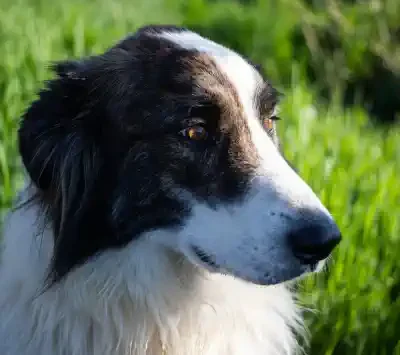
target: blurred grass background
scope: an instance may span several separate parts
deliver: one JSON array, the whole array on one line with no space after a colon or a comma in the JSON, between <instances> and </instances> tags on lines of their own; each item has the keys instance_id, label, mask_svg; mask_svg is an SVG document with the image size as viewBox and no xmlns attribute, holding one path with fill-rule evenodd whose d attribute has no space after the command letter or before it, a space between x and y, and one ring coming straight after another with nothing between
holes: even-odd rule
<instances>
[{"instance_id":1,"label":"blurred grass background","mask_svg":"<svg viewBox=\"0 0 400 355\"><path fill-rule=\"evenodd\" d=\"M309 353L315 355L400 354L400 125L400 0L330 0L116 0L112 1L100 0L0 0L0 212L8 208L22 180L17 151L16 131L19 117L45 79L49 77L48 64L55 60L98 53L141 25L149 23L172 23L188 26L247 55L260 64L273 83L285 94L280 132L286 154L332 212L344 234L344 240L334 255L335 262L327 272L301 283L302 301L317 310L306 314L311 336Z\"/></svg>"}]
</instances>

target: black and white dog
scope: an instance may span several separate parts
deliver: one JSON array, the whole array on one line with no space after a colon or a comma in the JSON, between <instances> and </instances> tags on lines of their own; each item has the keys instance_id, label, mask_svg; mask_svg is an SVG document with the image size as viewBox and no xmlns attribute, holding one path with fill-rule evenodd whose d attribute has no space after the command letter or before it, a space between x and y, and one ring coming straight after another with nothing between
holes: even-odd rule
<instances>
[{"instance_id":1,"label":"black and white dog","mask_svg":"<svg viewBox=\"0 0 400 355\"><path fill-rule=\"evenodd\" d=\"M173 26L145 26L100 55L54 65L57 75L24 114L19 132L20 154L29 177L28 184L19 197L19 205L6 219L1 257L0 284L0 355L233 355L294 354L297 348L295 334L301 327L301 318L285 282L318 269L340 240L340 233L331 216L310 188L289 166L279 151L276 130L277 93L252 63L238 54L191 31Z\"/></svg>"}]
</instances>

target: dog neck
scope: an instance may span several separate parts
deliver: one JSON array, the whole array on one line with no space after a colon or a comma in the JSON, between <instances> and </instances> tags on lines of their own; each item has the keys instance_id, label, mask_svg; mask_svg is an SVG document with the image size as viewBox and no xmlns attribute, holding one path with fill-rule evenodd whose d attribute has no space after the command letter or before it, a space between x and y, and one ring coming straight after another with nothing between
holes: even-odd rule
<instances>
[{"instance_id":1,"label":"dog neck","mask_svg":"<svg viewBox=\"0 0 400 355\"><path fill-rule=\"evenodd\" d=\"M0 325L0 353L4 355L30 354L55 355L89 355L102 354L125 355L184 355L293 354L297 346L293 331L299 328L299 316L290 292L284 285L262 287L245 282L226 275L209 273L193 266L177 255L151 243L146 236L120 250L107 251L70 273L62 282L43 292L39 286L43 283L51 257L53 240L50 229L36 235L39 207L29 206L12 213L7 220L0 276L0 313L3 319Z\"/></svg>"}]
</instances>

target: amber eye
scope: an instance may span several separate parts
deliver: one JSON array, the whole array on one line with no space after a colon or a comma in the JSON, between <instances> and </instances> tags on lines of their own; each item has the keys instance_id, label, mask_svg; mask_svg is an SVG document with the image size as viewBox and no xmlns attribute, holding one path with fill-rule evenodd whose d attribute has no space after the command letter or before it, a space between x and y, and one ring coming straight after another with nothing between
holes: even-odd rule
<instances>
[{"instance_id":1,"label":"amber eye","mask_svg":"<svg viewBox=\"0 0 400 355\"><path fill-rule=\"evenodd\" d=\"M198 141L202 140L205 140L208 136L207 130L202 126L192 126L181 131L181 135L182 134L186 137L192 140L196 140Z\"/></svg>"},{"instance_id":2,"label":"amber eye","mask_svg":"<svg viewBox=\"0 0 400 355\"><path fill-rule=\"evenodd\" d=\"M274 121L280 120L278 119L280 118L276 116L273 116L263 119L263 126L265 130L269 131L273 129L274 127Z\"/></svg>"},{"instance_id":3,"label":"amber eye","mask_svg":"<svg viewBox=\"0 0 400 355\"><path fill-rule=\"evenodd\" d=\"M265 130L269 131L273 129L274 125L274 124L273 120L269 118L265 118L263 121L263 126Z\"/></svg>"}]
</instances>

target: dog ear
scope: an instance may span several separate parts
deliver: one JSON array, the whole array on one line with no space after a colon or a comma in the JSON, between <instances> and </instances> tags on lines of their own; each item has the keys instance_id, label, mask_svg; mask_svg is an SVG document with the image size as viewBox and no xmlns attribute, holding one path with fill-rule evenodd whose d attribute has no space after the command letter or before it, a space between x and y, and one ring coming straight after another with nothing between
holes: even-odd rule
<instances>
[{"instance_id":1,"label":"dog ear","mask_svg":"<svg viewBox=\"0 0 400 355\"><path fill-rule=\"evenodd\" d=\"M77 155L78 151L83 148L79 135L79 130L78 126L83 117L79 118L79 113L83 110L79 102L79 93L85 89L72 79L77 74L80 65L70 62L55 64L54 69L58 74L57 78L47 83L47 87L39 93L39 98L32 103L22 118L19 134L19 147L22 160L32 180L40 190L46 191L59 186L61 169L67 170L68 160Z\"/></svg>"},{"instance_id":2,"label":"dog ear","mask_svg":"<svg viewBox=\"0 0 400 355\"><path fill-rule=\"evenodd\" d=\"M96 103L91 94L84 62L62 62L54 66L57 77L47 83L46 88L40 92L37 100L33 102L23 116L19 132L19 148L23 163L32 181L36 186L50 213L54 231L54 252L51 277L54 281L61 278L73 267L83 261L85 257L93 254L96 245L92 238L99 237L101 243L101 236L95 235L100 229L103 233L107 230L105 223L105 205L97 195L102 183L99 178L103 163L100 147L97 141L96 131L103 123L101 108L96 108Z\"/></svg>"}]
</instances>

